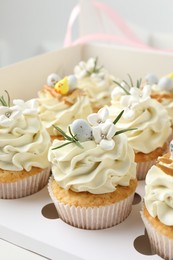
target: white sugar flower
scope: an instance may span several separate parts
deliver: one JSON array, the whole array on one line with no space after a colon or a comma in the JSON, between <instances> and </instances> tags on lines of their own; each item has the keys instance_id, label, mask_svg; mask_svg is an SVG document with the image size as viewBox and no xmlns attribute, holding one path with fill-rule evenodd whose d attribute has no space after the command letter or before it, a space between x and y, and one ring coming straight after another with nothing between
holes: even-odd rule
<instances>
[{"instance_id":1,"label":"white sugar flower","mask_svg":"<svg viewBox=\"0 0 173 260\"><path fill-rule=\"evenodd\" d=\"M96 113L90 114L87 118L88 122L93 126L96 126L102 123L105 123L107 120L110 121L110 119L108 119L109 113L108 107L104 107L102 108Z\"/></svg>"},{"instance_id":2,"label":"white sugar flower","mask_svg":"<svg viewBox=\"0 0 173 260\"><path fill-rule=\"evenodd\" d=\"M75 66L74 71L75 76L79 79L83 78L87 75L87 71L86 64L84 61L80 61L82 62L79 62L79 64Z\"/></svg>"},{"instance_id":3,"label":"white sugar flower","mask_svg":"<svg viewBox=\"0 0 173 260\"><path fill-rule=\"evenodd\" d=\"M126 95L126 92L125 91L129 92L129 88L128 85L123 82L122 82L119 84L123 87L117 86L113 89L113 90L111 94L111 98L113 101L118 100L119 100L121 96Z\"/></svg>"},{"instance_id":4,"label":"white sugar flower","mask_svg":"<svg viewBox=\"0 0 173 260\"><path fill-rule=\"evenodd\" d=\"M130 95L128 95L122 96L121 100L120 101L123 107L125 107L125 108L123 116L125 118L129 118L134 116L137 110L138 111L140 109L144 109L148 107L148 103L151 99L150 95L151 93L151 87L148 85L146 85L142 90L138 88L134 87L130 89Z\"/></svg>"},{"instance_id":5,"label":"white sugar flower","mask_svg":"<svg viewBox=\"0 0 173 260\"><path fill-rule=\"evenodd\" d=\"M94 58L90 58L86 63L86 68L88 72L92 72L94 69L96 65L96 59Z\"/></svg>"},{"instance_id":6,"label":"white sugar flower","mask_svg":"<svg viewBox=\"0 0 173 260\"><path fill-rule=\"evenodd\" d=\"M21 111L20 111L13 106L13 107L0 106L0 124L1 126L6 127L12 125L14 121L15 120L21 116Z\"/></svg>"},{"instance_id":7,"label":"white sugar flower","mask_svg":"<svg viewBox=\"0 0 173 260\"><path fill-rule=\"evenodd\" d=\"M96 143L100 145L102 149L107 150L112 150L114 148L115 144L114 140L112 139L116 132L116 128L114 124L110 122L106 122L104 123L99 125L93 128L93 136Z\"/></svg>"},{"instance_id":8,"label":"white sugar flower","mask_svg":"<svg viewBox=\"0 0 173 260\"><path fill-rule=\"evenodd\" d=\"M39 111L37 111L38 107L38 103L36 99L32 99L28 101L26 101L26 102L20 99L17 99L13 101L14 107L20 111L23 112L21 113L25 115L28 114L35 114Z\"/></svg>"}]
</instances>

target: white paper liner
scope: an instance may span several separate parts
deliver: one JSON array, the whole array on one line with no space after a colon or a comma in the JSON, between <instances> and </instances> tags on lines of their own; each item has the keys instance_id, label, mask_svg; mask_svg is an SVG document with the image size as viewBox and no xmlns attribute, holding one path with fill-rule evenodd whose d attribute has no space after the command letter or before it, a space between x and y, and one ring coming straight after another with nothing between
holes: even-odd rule
<instances>
[{"instance_id":1,"label":"white paper liner","mask_svg":"<svg viewBox=\"0 0 173 260\"><path fill-rule=\"evenodd\" d=\"M45 169L39 172L39 173L24 179L19 180L15 182L9 183L0 183L0 198L3 199L15 199L31 195L31 194L35 193L41 189L47 184L49 176L50 176L50 169L49 167Z\"/></svg>"},{"instance_id":2,"label":"white paper liner","mask_svg":"<svg viewBox=\"0 0 173 260\"><path fill-rule=\"evenodd\" d=\"M163 258L164 259L169 260L173 260L173 239L168 238L170 237L165 236L160 233L152 226L144 215L142 211L141 213L141 216L147 231L150 242L152 253L157 254Z\"/></svg>"},{"instance_id":3,"label":"white paper liner","mask_svg":"<svg viewBox=\"0 0 173 260\"><path fill-rule=\"evenodd\" d=\"M137 165L137 170L136 168L137 172L137 179L140 180L144 180L149 169L156 163L156 159L153 160L144 162L138 162Z\"/></svg>"},{"instance_id":4,"label":"white paper liner","mask_svg":"<svg viewBox=\"0 0 173 260\"><path fill-rule=\"evenodd\" d=\"M52 192L50 183L52 179L51 177L48 186L48 190L51 198L56 208L60 218L65 222L73 226L84 229L103 229L111 227L116 225L120 223L127 218L130 213L132 208L132 204L134 196L134 193L125 199L121 201L111 205L91 208L78 207L66 205L58 201L56 197L54 196Z\"/></svg>"}]
</instances>

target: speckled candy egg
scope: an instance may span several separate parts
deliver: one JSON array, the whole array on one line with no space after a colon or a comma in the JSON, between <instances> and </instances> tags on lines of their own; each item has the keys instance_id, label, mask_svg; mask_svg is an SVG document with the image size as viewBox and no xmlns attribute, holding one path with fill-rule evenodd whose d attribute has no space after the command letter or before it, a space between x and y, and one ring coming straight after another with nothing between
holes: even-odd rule
<instances>
[{"instance_id":1,"label":"speckled candy egg","mask_svg":"<svg viewBox=\"0 0 173 260\"><path fill-rule=\"evenodd\" d=\"M92 129L90 125L88 124L86 120L82 119L77 119L72 123L71 128L71 129L73 133L80 142L82 142L87 141L92 139Z\"/></svg>"},{"instance_id":2,"label":"speckled candy egg","mask_svg":"<svg viewBox=\"0 0 173 260\"><path fill-rule=\"evenodd\" d=\"M58 74L54 73L53 73L49 75L47 79L47 85L51 87L53 87L55 83L59 81L60 80L60 76Z\"/></svg>"},{"instance_id":3,"label":"speckled candy egg","mask_svg":"<svg viewBox=\"0 0 173 260\"><path fill-rule=\"evenodd\" d=\"M158 88L159 90L165 92L163 91L169 92L173 92L173 79L172 79L168 77L164 77L160 79L158 83Z\"/></svg>"},{"instance_id":4,"label":"speckled candy egg","mask_svg":"<svg viewBox=\"0 0 173 260\"><path fill-rule=\"evenodd\" d=\"M156 84L158 83L158 79L156 75L152 73L147 74L145 77L145 81L146 79L147 84L151 85Z\"/></svg>"}]
</instances>

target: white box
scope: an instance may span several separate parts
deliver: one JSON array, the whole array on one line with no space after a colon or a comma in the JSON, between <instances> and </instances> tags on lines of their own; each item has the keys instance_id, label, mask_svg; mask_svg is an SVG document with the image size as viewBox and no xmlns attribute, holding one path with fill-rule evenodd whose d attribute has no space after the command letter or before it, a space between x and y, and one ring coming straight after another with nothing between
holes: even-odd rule
<instances>
[{"instance_id":1,"label":"white box","mask_svg":"<svg viewBox=\"0 0 173 260\"><path fill-rule=\"evenodd\" d=\"M158 255L149 256L139 253L133 246L138 244L138 249L142 244L142 238L144 231L144 227L140 216L141 202L133 206L132 212L124 222L114 227L103 230L91 231L78 229L68 225L59 219L51 219L45 218L42 214L42 209L47 205L51 203L46 186L43 190L31 196L14 200L0 200L0 238L4 239L15 244L51 259L87 259L91 260L118 259L131 259L135 260L144 259L159 259ZM143 76L149 72L153 72L160 76L166 75L172 71L173 55L144 52L138 50L102 45L81 45L45 54L0 70L0 76L1 96L4 89L10 93L11 98L20 98L29 99L37 96L37 91L45 84L47 76L53 72L58 72L61 76L71 74L73 68L80 60L84 60L90 57L99 57L99 63L104 65L111 73L123 79L127 77L128 72L135 80ZM139 182L137 192L143 197L144 191L144 182ZM139 235L141 237L134 241Z\"/></svg>"}]
</instances>

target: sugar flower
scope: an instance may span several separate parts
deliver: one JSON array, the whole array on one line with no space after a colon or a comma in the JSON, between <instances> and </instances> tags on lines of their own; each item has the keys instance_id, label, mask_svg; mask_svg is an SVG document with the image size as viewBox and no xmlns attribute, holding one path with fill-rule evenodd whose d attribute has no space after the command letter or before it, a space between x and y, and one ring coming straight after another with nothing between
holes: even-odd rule
<instances>
[{"instance_id":1,"label":"sugar flower","mask_svg":"<svg viewBox=\"0 0 173 260\"><path fill-rule=\"evenodd\" d=\"M116 128L114 124L108 121L104 123L97 126L93 128L93 136L96 143L99 144L102 149L107 150L111 150L113 149L115 145L115 141L112 139L115 134L116 130Z\"/></svg>"},{"instance_id":2,"label":"sugar flower","mask_svg":"<svg viewBox=\"0 0 173 260\"><path fill-rule=\"evenodd\" d=\"M97 113L90 114L87 118L88 122L93 126L96 126L100 124L101 123L105 123L108 118L109 114L109 111L107 107L105 107L101 108Z\"/></svg>"},{"instance_id":3,"label":"sugar flower","mask_svg":"<svg viewBox=\"0 0 173 260\"><path fill-rule=\"evenodd\" d=\"M12 125L15 119L19 118L21 115L21 111L20 111L15 107L14 106L12 107L0 106L0 124L2 127L6 127Z\"/></svg>"},{"instance_id":4,"label":"sugar flower","mask_svg":"<svg viewBox=\"0 0 173 260\"><path fill-rule=\"evenodd\" d=\"M134 87L130 89L130 95L128 95L122 96L120 101L121 105L125 108L123 117L125 118L129 118L134 116L136 112L140 109L146 109L144 108L148 107L148 103L151 99L150 95L151 91L151 87L148 85L146 85L142 90L138 88Z\"/></svg>"}]
</instances>

